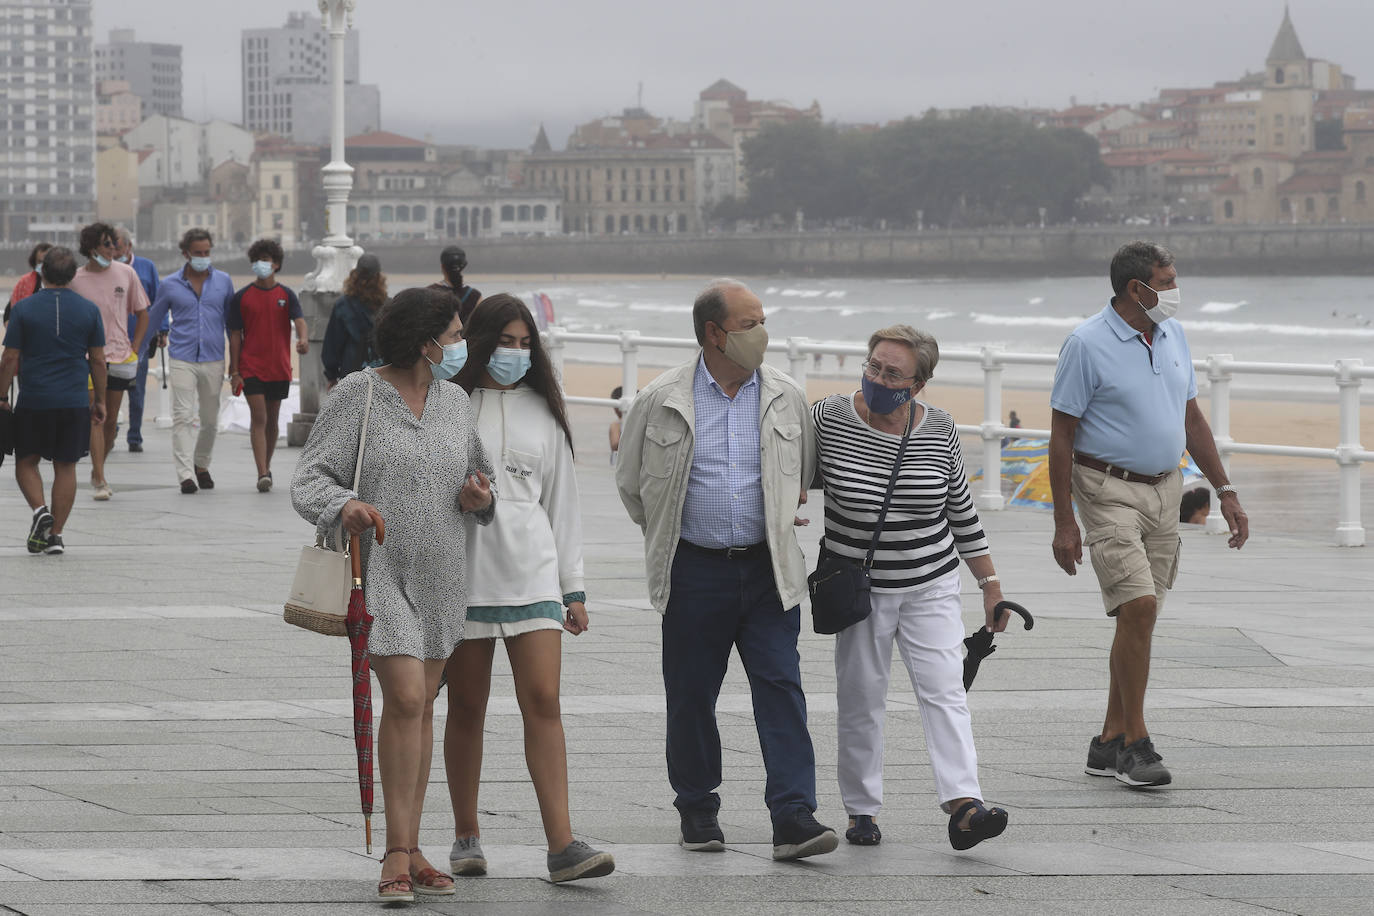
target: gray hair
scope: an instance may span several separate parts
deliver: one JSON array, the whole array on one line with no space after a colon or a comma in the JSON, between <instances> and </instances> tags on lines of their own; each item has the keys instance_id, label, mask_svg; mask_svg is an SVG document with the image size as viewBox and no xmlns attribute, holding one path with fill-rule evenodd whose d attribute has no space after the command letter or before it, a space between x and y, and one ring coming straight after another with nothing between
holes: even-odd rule
<instances>
[{"instance_id":1,"label":"gray hair","mask_svg":"<svg viewBox=\"0 0 1374 916\"><path fill-rule=\"evenodd\" d=\"M130 232L125 226L120 226L116 228L116 241L120 244L132 244L133 240Z\"/></svg>"},{"instance_id":2,"label":"gray hair","mask_svg":"<svg viewBox=\"0 0 1374 916\"><path fill-rule=\"evenodd\" d=\"M898 324L873 332L868 343L868 353L870 357L878 344L884 341L890 341L904 345L911 349L916 361L916 382L923 385L933 377L933 373L939 358L938 344L932 336L905 324Z\"/></svg>"},{"instance_id":3,"label":"gray hair","mask_svg":"<svg viewBox=\"0 0 1374 916\"><path fill-rule=\"evenodd\" d=\"M1135 280L1148 285L1156 267L1171 267L1174 263L1174 255L1167 249L1153 242L1135 241L1122 246L1113 257L1110 268L1110 279L1114 295L1121 295L1130 281Z\"/></svg>"},{"instance_id":4,"label":"gray hair","mask_svg":"<svg viewBox=\"0 0 1374 916\"><path fill-rule=\"evenodd\" d=\"M695 299L693 307L693 319L696 338L700 345L705 345L705 326L708 321L721 326L726 318L728 310L725 298L726 291L736 288L747 289L745 284L737 280L729 278L716 278L702 289Z\"/></svg>"},{"instance_id":5,"label":"gray hair","mask_svg":"<svg viewBox=\"0 0 1374 916\"><path fill-rule=\"evenodd\" d=\"M65 287L73 280L78 266L75 256L70 249L60 246L56 246L49 249L44 256L41 263L43 282L45 287Z\"/></svg>"}]
</instances>

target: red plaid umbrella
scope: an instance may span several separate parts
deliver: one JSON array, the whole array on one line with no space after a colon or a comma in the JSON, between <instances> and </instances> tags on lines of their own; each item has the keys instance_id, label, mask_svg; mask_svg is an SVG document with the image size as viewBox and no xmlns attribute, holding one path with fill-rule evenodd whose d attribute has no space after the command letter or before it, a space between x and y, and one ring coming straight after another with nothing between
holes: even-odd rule
<instances>
[{"instance_id":1,"label":"red plaid umbrella","mask_svg":"<svg viewBox=\"0 0 1374 916\"><path fill-rule=\"evenodd\" d=\"M345 624L351 647L351 655L354 728L362 812L365 820L366 851L370 855L372 851L371 821L374 799L372 707L368 640L374 617L366 609L362 579L359 535L350 535L350 546L352 573L352 588ZM373 515L376 526L376 539L379 544L384 540L384 525L379 515Z\"/></svg>"}]
</instances>

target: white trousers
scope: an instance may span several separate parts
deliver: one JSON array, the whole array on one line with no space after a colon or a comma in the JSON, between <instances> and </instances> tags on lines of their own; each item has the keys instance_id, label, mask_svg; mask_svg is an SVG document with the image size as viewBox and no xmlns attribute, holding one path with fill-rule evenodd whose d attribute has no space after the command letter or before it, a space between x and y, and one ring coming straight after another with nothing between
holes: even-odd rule
<instances>
[{"instance_id":1,"label":"white trousers","mask_svg":"<svg viewBox=\"0 0 1374 916\"><path fill-rule=\"evenodd\" d=\"M938 799L947 812L950 800L964 797L982 799L977 773L977 759L964 687L960 581L957 570L916 591L904 593L872 591L872 615L838 634L835 653L838 717L838 779L843 802L849 815L878 815L883 801L883 757L886 702L894 638L917 696Z\"/></svg>"},{"instance_id":2,"label":"white trousers","mask_svg":"<svg viewBox=\"0 0 1374 916\"><path fill-rule=\"evenodd\" d=\"M172 449L178 480L195 479L195 467L208 468L216 436L224 372L224 361L194 362L176 359L169 359L169 382L172 394L173 431ZM200 425L199 434L193 429L198 407Z\"/></svg>"}]
</instances>

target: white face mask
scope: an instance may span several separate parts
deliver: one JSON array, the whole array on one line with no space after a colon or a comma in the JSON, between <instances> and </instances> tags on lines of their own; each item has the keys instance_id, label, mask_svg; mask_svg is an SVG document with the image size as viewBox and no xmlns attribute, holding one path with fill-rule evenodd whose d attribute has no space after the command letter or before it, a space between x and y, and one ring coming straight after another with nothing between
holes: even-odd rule
<instances>
[{"instance_id":1,"label":"white face mask","mask_svg":"<svg viewBox=\"0 0 1374 916\"><path fill-rule=\"evenodd\" d=\"M1175 315L1181 304L1181 290L1177 287L1168 290L1156 291L1149 287L1145 287L1156 293L1158 303L1152 308L1147 308L1141 303L1141 308L1145 313L1155 324L1159 324Z\"/></svg>"}]
</instances>

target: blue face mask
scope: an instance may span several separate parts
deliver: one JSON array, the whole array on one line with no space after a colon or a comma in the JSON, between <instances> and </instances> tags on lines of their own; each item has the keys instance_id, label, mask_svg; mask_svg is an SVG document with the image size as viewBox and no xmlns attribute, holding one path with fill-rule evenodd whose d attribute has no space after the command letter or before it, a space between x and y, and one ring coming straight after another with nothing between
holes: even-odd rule
<instances>
[{"instance_id":1,"label":"blue face mask","mask_svg":"<svg viewBox=\"0 0 1374 916\"><path fill-rule=\"evenodd\" d=\"M189 264L192 270L198 273L203 273L209 271L211 267L212 261L211 256L197 257L194 256L189 259Z\"/></svg>"},{"instance_id":2,"label":"blue face mask","mask_svg":"<svg viewBox=\"0 0 1374 916\"><path fill-rule=\"evenodd\" d=\"M515 348L497 348L490 358L487 367L487 372L496 383L502 385L512 385L524 377L531 367L531 350Z\"/></svg>"},{"instance_id":3,"label":"blue face mask","mask_svg":"<svg viewBox=\"0 0 1374 916\"><path fill-rule=\"evenodd\" d=\"M447 345L440 345L437 340L432 341L443 349L443 357L439 363L435 363L426 356L426 360L430 362L434 378L441 380L447 380L456 375L465 365L467 357L467 346L466 341L460 341L456 343Z\"/></svg>"},{"instance_id":4,"label":"blue face mask","mask_svg":"<svg viewBox=\"0 0 1374 916\"><path fill-rule=\"evenodd\" d=\"M886 415L891 413L907 403L912 398L910 387L898 389L889 388L869 379L865 376L861 376L861 390L866 404L869 410L876 414Z\"/></svg>"},{"instance_id":5,"label":"blue face mask","mask_svg":"<svg viewBox=\"0 0 1374 916\"><path fill-rule=\"evenodd\" d=\"M92 255L92 257L99 267L103 269L109 267L112 262L108 259L97 253Z\"/></svg>"},{"instance_id":6,"label":"blue face mask","mask_svg":"<svg viewBox=\"0 0 1374 916\"><path fill-rule=\"evenodd\" d=\"M257 277L261 279L266 279L275 273L274 263L270 261L260 260L252 262L251 267L252 273Z\"/></svg>"},{"instance_id":7,"label":"blue face mask","mask_svg":"<svg viewBox=\"0 0 1374 916\"><path fill-rule=\"evenodd\" d=\"M129 263L131 259L129 255L122 255L117 257L116 261L117 260L122 263Z\"/></svg>"}]
</instances>

